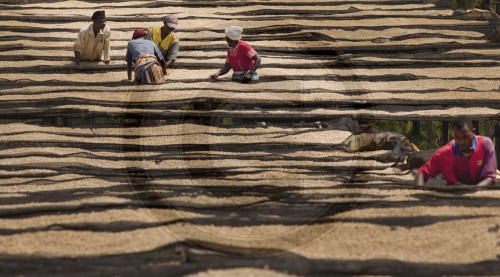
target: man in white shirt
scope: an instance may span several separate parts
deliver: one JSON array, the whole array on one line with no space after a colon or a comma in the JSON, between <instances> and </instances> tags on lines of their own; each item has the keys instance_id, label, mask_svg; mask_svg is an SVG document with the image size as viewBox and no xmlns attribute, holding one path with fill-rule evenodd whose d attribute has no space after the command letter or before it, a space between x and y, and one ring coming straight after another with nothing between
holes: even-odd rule
<instances>
[{"instance_id":1,"label":"man in white shirt","mask_svg":"<svg viewBox=\"0 0 500 277\"><path fill-rule=\"evenodd\" d=\"M110 60L110 28L106 26L105 11L96 11L92 16L93 23L80 29L77 40L74 45L75 64L79 65L81 60L90 61L104 61L105 64L109 64Z\"/></svg>"}]
</instances>

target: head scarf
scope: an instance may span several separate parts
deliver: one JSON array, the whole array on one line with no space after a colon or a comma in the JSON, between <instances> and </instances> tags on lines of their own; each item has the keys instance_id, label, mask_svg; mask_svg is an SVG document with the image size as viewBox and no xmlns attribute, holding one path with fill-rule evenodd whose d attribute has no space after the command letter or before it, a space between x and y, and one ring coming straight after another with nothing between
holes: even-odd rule
<instances>
[{"instance_id":1,"label":"head scarf","mask_svg":"<svg viewBox=\"0 0 500 277\"><path fill-rule=\"evenodd\" d=\"M105 19L105 11L103 10L99 11L94 12L91 18L93 20L101 19Z\"/></svg>"},{"instance_id":2,"label":"head scarf","mask_svg":"<svg viewBox=\"0 0 500 277\"><path fill-rule=\"evenodd\" d=\"M135 39L146 36L147 35L145 31L142 29L138 28L134 31L132 39Z\"/></svg>"},{"instance_id":3,"label":"head scarf","mask_svg":"<svg viewBox=\"0 0 500 277\"><path fill-rule=\"evenodd\" d=\"M166 22L168 27L172 28L177 29L178 25L178 20L176 16L174 15L168 15L164 17L163 21Z\"/></svg>"},{"instance_id":4,"label":"head scarf","mask_svg":"<svg viewBox=\"0 0 500 277\"><path fill-rule=\"evenodd\" d=\"M237 26L230 26L225 29L225 34L229 39L234 40L240 40L243 30L241 27Z\"/></svg>"}]
</instances>

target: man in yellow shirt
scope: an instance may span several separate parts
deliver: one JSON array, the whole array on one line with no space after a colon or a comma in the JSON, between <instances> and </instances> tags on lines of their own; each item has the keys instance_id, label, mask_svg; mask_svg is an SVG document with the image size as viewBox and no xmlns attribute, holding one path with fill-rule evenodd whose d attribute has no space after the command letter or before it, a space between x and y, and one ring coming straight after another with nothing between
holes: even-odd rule
<instances>
[{"instance_id":1,"label":"man in yellow shirt","mask_svg":"<svg viewBox=\"0 0 500 277\"><path fill-rule=\"evenodd\" d=\"M90 61L104 61L105 64L109 64L110 60L110 28L106 25L105 10L101 11L96 11L92 16L93 23L80 29L77 40L74 45L75 64L79 65L81 60Z\"/></svg>"},{"instance_id":2,"label":"man in yellow shirt","mask_svg":"<svg viewBox=\"0 0 500 277\"><path fill-rule=\"evenodd\" d=\"M174 15L165 16L163 22L164 26L160 27L152 27L148 29L147 39L153 41L160 49L164 58L166 68L170 67L176 59L179 48L179 40L177 36L173 31L177 29L178 23L178 18Z\"/></svg>"}]
</instances>

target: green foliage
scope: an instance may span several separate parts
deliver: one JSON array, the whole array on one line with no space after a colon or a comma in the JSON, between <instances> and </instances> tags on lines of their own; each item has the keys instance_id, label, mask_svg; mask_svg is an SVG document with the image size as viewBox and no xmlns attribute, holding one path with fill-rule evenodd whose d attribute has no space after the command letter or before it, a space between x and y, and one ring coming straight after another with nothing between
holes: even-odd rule
<instances>
[{"instance_id":1,"label":"green foliage","mask_svg":"<svg viewBox=\"0 0 500 277\"><path fill-rule=\"evenodd\" d=\"M449 1L455 9L472 9L476 7L482 7L484 4L486 0L449 0ZM492 10L496 10L495 9L496 4L494 4L490 3L489 6Z\"/></svg>"},{"instance_id":2,"label":"green foliage","mask_svg":"<svg viewBox=\"0 0 500 277\"><path fill-rule=\"evenodd\" d=\"M380 120L378 121L373 121L372 123L374 127L377 131L387 131L401 134L405 136L421 150L428 149L433 149L437 148L441 146L442 137L441 126L441 122L434 121L430 122L420 122L420 132L416 133L412 130L414 125L413 121L400 121Z\"/></svg>"},{"instance_id":3,"label":"green foliage","mask_svg":"<svg viewBox=\"0 0 500 277\"><path fill-rule=\"evenodd\" d=\"M421 150L439 148L442 144L442 121L421 121L418 133L413 131L414 122L412 121L375 120L362 123L373 126L376 131L387 131L401 134L405 136ZM493 128L496 122L494 121L483 121L478 121L478 126L476 133L492 137ZM448 141L452 139L451 121L448 128L449 137L444 141Z\"/></svg>"}]
</instances>

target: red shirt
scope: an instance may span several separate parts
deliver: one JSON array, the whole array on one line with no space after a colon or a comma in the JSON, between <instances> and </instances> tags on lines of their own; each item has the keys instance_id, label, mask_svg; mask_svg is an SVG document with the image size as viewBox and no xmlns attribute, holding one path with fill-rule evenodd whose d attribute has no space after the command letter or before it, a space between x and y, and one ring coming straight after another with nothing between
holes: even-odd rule
<instances>
[{"instance_id":1,"label":"red shirt","mask_svg":"<svg viewBox=\"0 0 500 277\"><path fill-rule=\"evenodd\" d=\"M245 71L249 70L253 67L254 63L252 59L257 53L249 44L241 40L240 40L237 46L233 48L231 47L228 49L226 62L229 63L233 71Z\"/></svg>"},{"instance_id":2,"label":"red shirt","mask_svg":"<svg viewBox=\"0 0 500 277\"><path fill-rule=\"evenodd\" d=\"M468 159L463 156L453 140L451 142L437 150L432 156L429 161L420 168L418 172L423 175L426 181L430 178L440 174L446 179L448 184L455 184L459 182L463 184L476 184L487 178L496 179L496 160L493 142L487 137L475 136L475 142L472 147L474 151Z\"/></svg>"}]
</instances>

